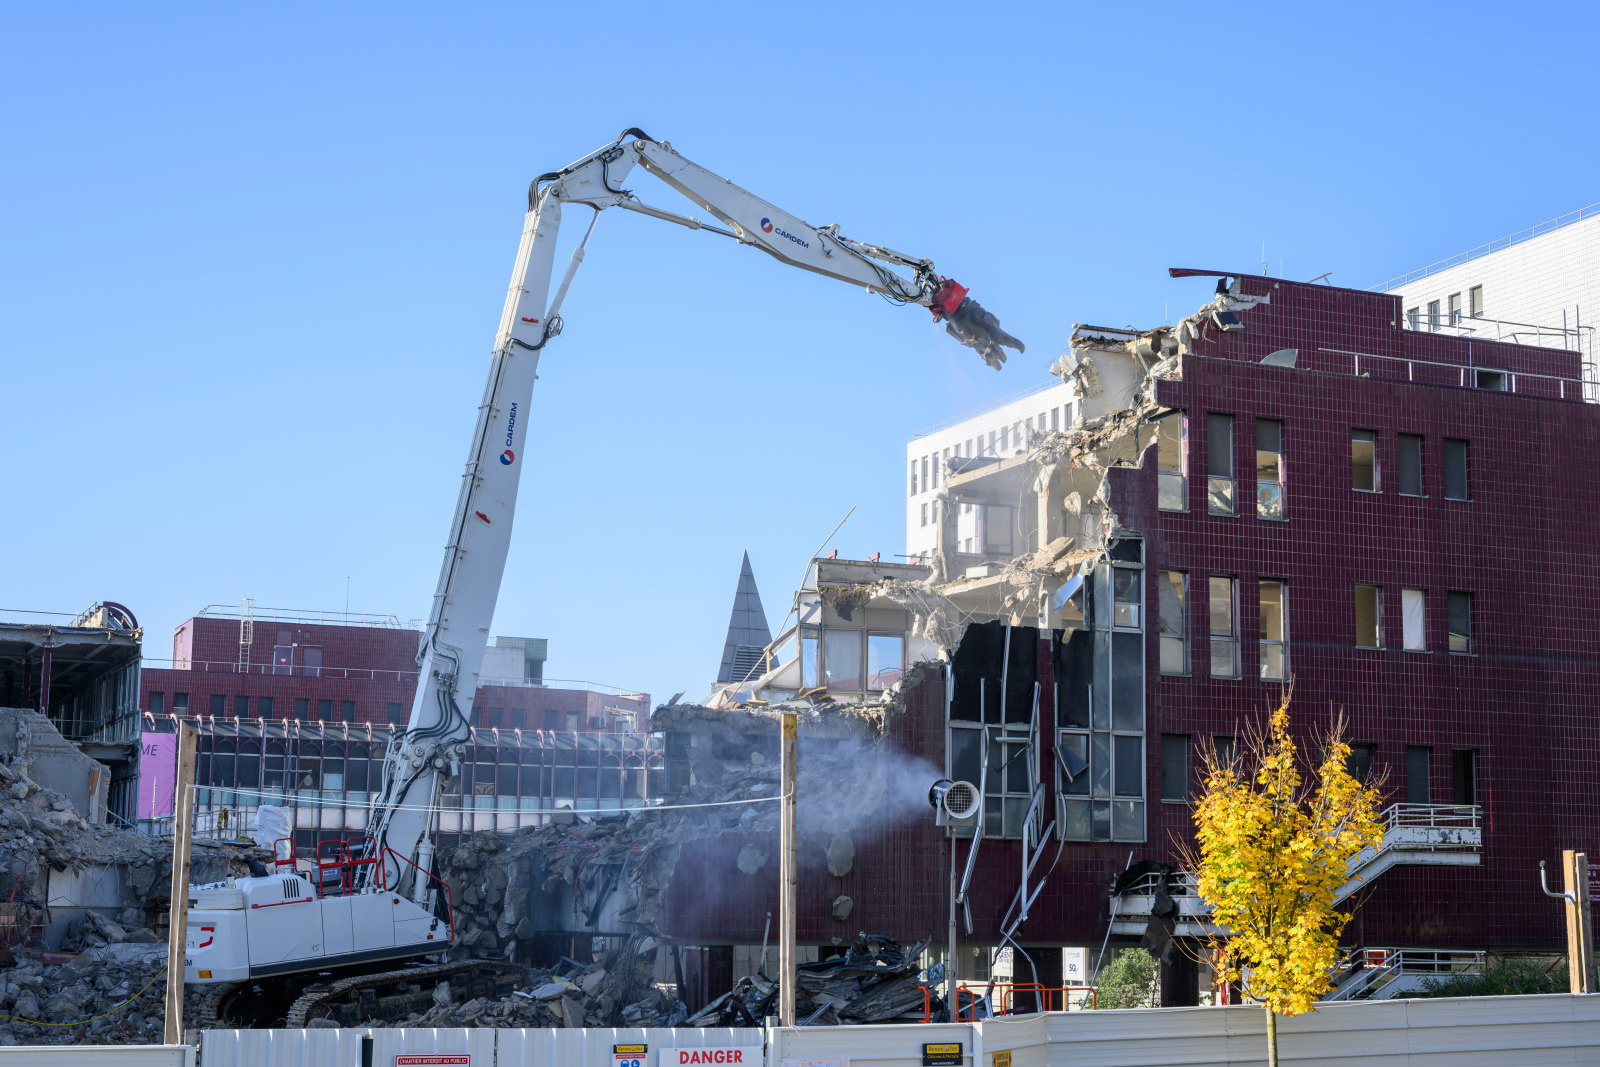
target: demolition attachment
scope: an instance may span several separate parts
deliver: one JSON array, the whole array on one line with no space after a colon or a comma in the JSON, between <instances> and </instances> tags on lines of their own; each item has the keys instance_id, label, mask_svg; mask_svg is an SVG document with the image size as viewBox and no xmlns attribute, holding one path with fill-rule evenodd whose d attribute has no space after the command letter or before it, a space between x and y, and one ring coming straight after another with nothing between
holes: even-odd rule
<instances>
[{"instance_id":1,"label":"demolition attachment","mask_svg":"<svg viewBox=\"0 0 1600 1067\"><path fill-rule=\"evenodd\" d=\"M997 370L1001 369L1006 357L1003 347L1010 347L1021 353L1025 351L1023 343L1003 330L996 317L967 295L969 290L952 279L941 278L930 308L935 321L946 321L946 331L963 345L975 349L988 365Z\"/></svg>"}]
</instances>

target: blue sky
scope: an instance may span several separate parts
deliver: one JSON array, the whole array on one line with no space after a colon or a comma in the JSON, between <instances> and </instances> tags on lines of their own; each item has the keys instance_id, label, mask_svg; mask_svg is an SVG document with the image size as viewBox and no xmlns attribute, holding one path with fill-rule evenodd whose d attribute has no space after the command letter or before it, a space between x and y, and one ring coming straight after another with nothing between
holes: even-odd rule
<instances>
[{"instance_id":1,"label":"blue sky","mask_svg":"<svg viewBox=\"0 0 1600 1067\"><path fill-rule=\"evenodd\" d=\"M145 624L149 655L168 656L172 626L211 602L342 610L395 614L426 614L531 180L636 126L795 215L937 261L1030 346L998 375L944 336L921 309L898 307L713 237L615 211L602 218L534 396L532 442L495 632L550 638L550 675L700 695L716 669L742 550L748 550L775 626L810 552L853 505L857 510L834 543L846 557L903 551L902 455L909 434L1041 381L1074 322L1151 325L1193 309L1210 283L1166 279L1168 265L1260 270L1263 241L1270 272L1363 287L1597 200L1594 87L1577 44L1595 34L1592 8L1386 5L545 5L10 6L0 24L4 227L0 261L0 439L8 464L0 537L0 607L71 611L103 598L127 603ZM645 200L675 209L673 194L640 172L629 183Z\"/></svg>"}]
</instances>

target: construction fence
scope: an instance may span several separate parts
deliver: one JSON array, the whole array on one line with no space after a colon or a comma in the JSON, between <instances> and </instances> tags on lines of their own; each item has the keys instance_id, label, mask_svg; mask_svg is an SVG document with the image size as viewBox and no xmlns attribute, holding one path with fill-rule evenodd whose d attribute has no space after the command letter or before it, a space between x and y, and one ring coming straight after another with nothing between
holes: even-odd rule
<instances>
[{"instance_id":1,"label":"construction fence","mask_svg":"<svg viewBox=\"0 0 1600 1067\"><path fill-rule=\"evenodd\" d=\"M1225 1064L1248 1067L1265 1064L1264 1013L1257 1005L1222 1007L1056 1012L968 1023L789 1028L561 1029L361 1029L205 1031L200 1040L198 1067L679 1067L710 1063L724 1067L917 1067L940 1057L957 1067L1208 1067ZM1323 1004L1315 1013L1279 1020L1281 1063L1330 1067L1361 1061L1364 1067L1542 1067L1546 1065L1600 1065L1600 995L1449 998ZM8 1067L8 1059L22 1049L0 1049L0 1067Z\"/></svg>"}]
</instances>

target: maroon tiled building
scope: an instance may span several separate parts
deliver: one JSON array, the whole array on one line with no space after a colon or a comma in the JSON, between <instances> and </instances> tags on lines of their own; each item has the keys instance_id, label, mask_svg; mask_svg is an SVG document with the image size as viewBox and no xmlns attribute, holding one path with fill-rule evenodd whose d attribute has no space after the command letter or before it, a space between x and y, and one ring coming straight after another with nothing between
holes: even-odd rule
<instances>
[{"instance_id":1,"label":"maroon tiled building","mask_svg":"<svg viewBox=\"0 0 1600 1067\"><path fill-rule=\"evenodd\" d=\"M952 666L920 676L888 731L889 741L961 778L977 779L961 730L989 723L991 774L1008 746L1032 746L1026 783L990 783L995 835L983 841L972 886L970 943L994 945L1019 884L1023 844L1007 805L1043 785L1045 821L1055 826L1033 880L1049 874L1017 941L1046 947L1127 943L1153 925L1107 890L1130 863L1178 863L1175 845L1189 839L1201 744L1228 745L1275 704L1291 680L1297 727L1307 740L1337 711L1346 715L1355 772L1383 782L1395 847L1366 867L1347 941L1364 946L1562 951L1562 911L1539 891L1538 864L1572 848L1600 855L1600 552L1593 523L1600 510L1600 406L1585 400L1585 370L1574 352L1473 340L1406 328L1396 296L1252 276L1231 276L1229 310L1197 316L1182 352L1144 379L1146 436L1133 462L1110 464L1106 495L1115 522L1072 605L1083 617L1078 627L1013 628L1009 660L997 624L969 630ZM863 930L944 941L950 842L926 812L888 815L870 832L857 831L855 869L834 878L822 862L827 839L801 840L800 940L822 943ZM727 866L739 845L724 837L687 845L667 902L674 935L708 942L760 940L765 914L776 906L776 870L759 872L735 900L694 872ZM1041 980L1059 977L1060 953L1037 953ZM841 894L855 902L848 923L832 919L829 906ZM1072 752L1088 769L1067 777L1056 753ZM1141 344L1133 331L1098 331L1118 343ZM986 708L976 710L978 677L987 676ZM1042 693L1036 722L1028 704L1035 681ZM1175 933L1197 932L1179 910ZM948 506L964 506L957 477Z\"/></svg>"}]
</instances>

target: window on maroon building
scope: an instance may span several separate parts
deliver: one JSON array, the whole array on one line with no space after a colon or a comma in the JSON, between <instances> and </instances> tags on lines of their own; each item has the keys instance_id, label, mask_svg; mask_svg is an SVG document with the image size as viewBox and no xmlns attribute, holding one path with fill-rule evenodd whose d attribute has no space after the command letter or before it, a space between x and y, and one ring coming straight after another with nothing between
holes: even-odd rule
<instances>
[{"instance_id":1,"label":"window on maroon building","mask_svg":"<svg viewBox=\"0 0 1600 1067\"><path fill-rule=\"evenodd\" d=\"M241 719L249 718L249 698L246 696L236 696L234 703L234 715Z\"/></svg>"},{"instance_id":2,"label":"window on maroon building","mask_svg":"<svg viewBox=\"0 0 1600 1067\"><path fill-rule=\"evenodd\" d=\"M1452 752L1453 803L1460 805L1475 804L1476 750L1458 749Z\"/></svg>"},{"instance_id":3,"label":"window on maroon building","mask_svg":"<svg viewBox=\"0 0 1600 1067\"><path fill-rule=\"evenodd\" d=\"M326 722L333 721L333 703L331 699L328 700L319 700L317 704L317 717L319 721Z\"/></svg>"},{"instance_id":4,"label":"window on maroon building","mask_svg":"<svg viewBox=\"0 0 1600 1067\"><path fill-rule=\"evenodd\" d=\"M548 710L544 712L544 728L548 730L559 730L560 726L560 713L553 710Z\"/></svg>"},{"instance_id":5,"label":"window on maroon building","mask_svg":"<svg viewBox=\"0 0 1600 1067\"><path fill-rule=\"evenodd\" d=\"M388 723L392 725L398 725L402 723L402 704L398 702L390 702L387 707Z\"/></svg>"},{"instance_id":6,"label":"window on maroon building","mask_svg":"<svg viewBox=\"0 0 1600 1067\"><path fill-rule=\"evenodd\" d=\"M289 644L274 645L272 674L277 675L291 675L293 668L293 646Z\"/></svg>"},{"instance_id":7,"label":"window on maroon building","mask_svg":"<svg viewBox=\"0 0 1600 1067\"><path fill-rule=\"evenodd\" d=\"M175 714L183 715L188 713L189 699L189 694L185 692L174 693L173 700L173 710Z\"/></svg>"},{"instance_id":8,"label":"window on maroon building","mask_svg":"<svg viewBox=\"0 0 1600 1067\"><path fill-rule=\"evenodd\" d=\"M151 692L148 697L146 710L153 714L158 715L162 714L164 709L164 694L161 692Z\"/></svg>"},{"instance_id":9,"label":"window on maroon building","mask_svg":"<svg viewBox=\"0 0 1600 1067\"><path fill-rule=\"evenodd\" d=\"M257 700L258 706L258 716L263 720L272 718L274 705L274 698L270 697L262 697Z\"/></svg>"},{"instance_id":10,"label":"window on maroon building","mask_svg":"<svg viewBox=\"0 0 1600 1067\"><path fill-rule=\"evenodd\" d=\"M504 709L491 706L488 710L488 721L487 725L492 728L498 728L504 726Z\"/></svg>"},{"instance_id":11,"label":"window on maroon building","mask_svg":"<svg viewBox=\"0 0 1600 1067\"><path fill-rule=\"evenodd\" d=\"M1208 497L1208 509L1211 514L1230 515L1235 514L1233 452L1233 415L1212 413L1207 415Z\"/></svg>"},{"instance_id":12,"label":"window on maroon building","mask_svg":"<svg viewBox=\"0 0 1600 1067\"><path fill-rule=\"evenodd\" d=\"M1373 762L1373 746L1364 744L1352 744L1346 763L1346 768L1349 774L1361 784L1366 784L1370 776Z\"/></svg>"},{"instance_id":13,"label":"window on maroon building","mask_svg":"<svg viewBox=\"0 0 1600 1067\"><path fill-rule=\"evenodd\" d=\"M309 720L309 700L305 698L296 698L294 702L294 719L301 721L305 721Z\"/></svg>"},{"instance_id":14,"label":"window on maroon building","mask_svg":"<svg viewBox=\"0 0 1600 1067\"><path fill-rule=\"evenodd\" d=\"M1351 443L1352 467L1352 486L1354 490L1364 492L1379 492L1381 488L1377 455L1376 431L1356 429L1352 431Z\"/></svg>"},{"instance_id":15,"label":"window on maroon building","mask_svg":"<svg viewBox=\"0 0 1600 1067\"><path fill-rule=\"evenodd\" d=\"M306 677L320 677L323 660L323 650L319 647L306 647L301 650L302 668L302 674Z\"/></svg>"},{"instance_id":16,"label":"window on maroon building","mask_svg":"<svg viewBox=\"0 0 1600 1067\"><path fill-rule=\"evenodd\" d=\"M1431 748L1424 746L1406 746L1406 799L1409 804L1429 804L1431 800Z\"/></svg>"},{"instance_id":17,"label":"window on maroon building","mask_svg":"<svg viewBox=\"0 0 1600 1067\"><path fill-rule=\"evenodd\" d=\"M1189 754L1189 734L1162 734L1161 739L1161 800L1166 801L1188 801L1190 793Z\"/></svg>"},{"instance_id":18,"label":"window on maroon building","mask_svg":"<svg viewBox=\"0 0 1600 1067\"><path fill-rule=\"evenodd\" d=\"M352 723L356 721L356 705L354 701L343 701L341 707L341 715L343 722Z\"/></svg>"}]
</instances>

